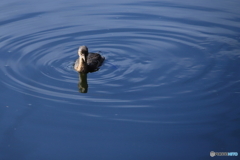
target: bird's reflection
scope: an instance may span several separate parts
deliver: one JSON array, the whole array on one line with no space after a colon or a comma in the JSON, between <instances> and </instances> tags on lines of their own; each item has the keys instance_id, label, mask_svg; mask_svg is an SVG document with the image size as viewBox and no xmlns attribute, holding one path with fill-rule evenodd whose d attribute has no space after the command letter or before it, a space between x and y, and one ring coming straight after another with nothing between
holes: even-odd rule
<instances>
[{"instance_id":1,"label":"bird's reflection","mask_svg":"<svg viewBox=\"0 0 240 160\"><path fill-rule=\"evenodd\" d=\"M79 81L78 86L80 94L81 93L87 93L88 91L87 75L87 73L81 73L80 71L79 76Z\"/></svg>"}]
</instances>

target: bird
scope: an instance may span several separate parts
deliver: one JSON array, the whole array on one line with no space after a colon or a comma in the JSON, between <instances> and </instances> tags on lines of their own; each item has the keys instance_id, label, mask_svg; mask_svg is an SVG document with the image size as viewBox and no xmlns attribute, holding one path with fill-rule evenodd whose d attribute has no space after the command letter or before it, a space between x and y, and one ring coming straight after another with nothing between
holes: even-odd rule
<instances>
[{"instance_id":1,"label":"bird","mask_svg":"<svg viewBox=\"0 0 240 160\"><path fill-rule=\"evenodd\" d=\"M99 70L99 68L102 64L105 59L106 58L97 53L89 53L88 50L87 46L80 46L78 52L79 57L76 61L74 65L74 68L77 72L82 73L94 72L98 70Z\"/></svg>"}]
</instances>

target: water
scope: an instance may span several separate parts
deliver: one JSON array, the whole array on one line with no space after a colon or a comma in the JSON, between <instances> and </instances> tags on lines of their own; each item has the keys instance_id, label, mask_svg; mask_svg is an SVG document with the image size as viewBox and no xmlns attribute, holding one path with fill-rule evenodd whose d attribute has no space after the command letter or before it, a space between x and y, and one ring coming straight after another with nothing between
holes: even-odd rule
<instances>
[{"instance_id":1,"label":"water","mask_svg":"<svg viewBox=\"0 0 240 160\"><path fill-rule=\"evenodd\" d=\"M20 2L12 0L3 0L0 4L1 11L0 18L0 85L1 89L0 116L0 159L9 160L56 159L60 160L71 159L105 159L125 160L140 159L195 159L211 159L209 151L222 152L240 152L239 136L240 132L239 106L240 102L240 20L239 1L181 1L140 1L132 0L116 2L106 0L101 2L92 0L84 2L62 0L58 1L43 1L39 2L25 0ZM88 93L80 93L78 88L79 76L73 69L73 64L77 57L77 50L80 45L87 45L91 52L99 52L106 57L106 61L98 72L88 74ZM216 157L221 160L227 157ZM235 160L240 156L230 158Z\"/></svg>"}]
</instances>

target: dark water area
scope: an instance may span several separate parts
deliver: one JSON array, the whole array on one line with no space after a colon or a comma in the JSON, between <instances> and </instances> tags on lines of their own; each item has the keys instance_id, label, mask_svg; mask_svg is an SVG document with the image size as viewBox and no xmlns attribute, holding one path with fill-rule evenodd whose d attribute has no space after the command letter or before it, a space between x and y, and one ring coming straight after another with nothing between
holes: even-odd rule
<instances>
[{"instance_id":1,"label":"dark water area","mask_svg":"<svg viewBox=\"0 0 240 160\"><path fill-rule=\"evenodd\" d=\"M57 1L1 0L0 5L0 89L0 160L76 160L80 159L89 160L101 159L106 160L123 160L195 159L199 160L210 159L210 151L221 152L240 152L240 1L236 0L228 1L186 1L138 1L134 0L122 1L69 1L63 0ZM90 52L100 52L106 59L99 71L87 74L88 93L79 93L79 75L73 68L74 62L77 58L77 51L80 45L87 45ZM239 159L239 156L233 157L220 157L216 159Z\"/></svg>"}]
</instances>

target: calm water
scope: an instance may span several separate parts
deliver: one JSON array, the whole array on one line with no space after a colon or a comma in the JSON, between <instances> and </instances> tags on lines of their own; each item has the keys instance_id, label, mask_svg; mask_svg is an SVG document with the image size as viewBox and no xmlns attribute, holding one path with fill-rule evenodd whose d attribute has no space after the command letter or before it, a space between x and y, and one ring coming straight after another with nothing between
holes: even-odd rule
<instances>
[{"instance_id":1,"label":"calm water","mask_svg":"<svg viewBox=\"0 0 240 160\"><path fill-rule=\"evenodd\" d=\"M209 155L210 151L221 152L240 152L240 19L240 0L224 1L226 0L210 1L203 0L196 2L186 0L152 1L123 0L119 2L107 0L100 1L90 0L85 2L60 0L56 1L47 0L39 2L30 0L1 0L0 5L0 96L0 160L94 160L98 159L107 160L133 160L186 159L212 159ZM87 45L91 52L99 52L106 57L106 61L98 72L88 74L88 93L80 93L78 88L79 76L73 69L73 64L77 57L77 50L80 45ZM214 157L218 159L238 159L239 157Z\"/></svg>"}]
</instances>

